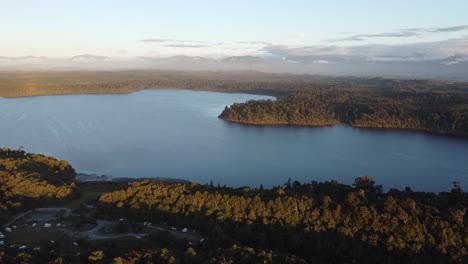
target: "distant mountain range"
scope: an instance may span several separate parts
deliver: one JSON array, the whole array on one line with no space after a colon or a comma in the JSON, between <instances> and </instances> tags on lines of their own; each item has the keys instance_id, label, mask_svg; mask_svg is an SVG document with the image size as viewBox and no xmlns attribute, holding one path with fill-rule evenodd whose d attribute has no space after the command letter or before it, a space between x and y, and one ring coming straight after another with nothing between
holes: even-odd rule
<instances>
[{"instance_id":1,"label":"distant mountain range","mask_svg":"<svg viewBox=\"0 0 468 264\"><path fill-rule=\"evenodd\" d=\"M306 60L292 57L288 58L249 56L232 56L219 59L197 56L145 57L112 57L90 54L83 54L65 58L59 58L40 56L32 56L14 57L0 56L0 71L57 71L80 70L114 70L149 69L183 70L187 71L196 70L222 71L245 70L252 70L265 72L282 73L362 76L377 76L411 78L433 78L463 80L468 81L468 55L460 54L440 59L428 60L417 58L413 61L400 61L394 58L388 59L346 58L313 58Z\"/></svg>"}]
</instances>

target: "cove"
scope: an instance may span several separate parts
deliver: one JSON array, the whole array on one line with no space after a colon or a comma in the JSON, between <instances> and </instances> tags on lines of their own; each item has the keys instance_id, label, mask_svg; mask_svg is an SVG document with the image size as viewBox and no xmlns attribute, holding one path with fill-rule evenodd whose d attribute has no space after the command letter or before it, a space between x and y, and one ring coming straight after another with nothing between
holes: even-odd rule
<instances>
[{"instance_id":1,"label":"cove","mask_svg":"<svg viewBox=\"0 0 468 264\"><path fill-rule=\"evenodd\" d=\"M257 187L261 184L266 187L282 184L290 178L302 182L337 180L349 184L358 176L371 175L384 189L409 187L419 191L450 191L453 181L461 181L464 189L468 183L468 139L409 131L362 129L345 126L318 127L252 126L230 123L216 118L226 105L251 99L272 98L267 96L205 92L197 92L186 90L147 90L127 95L75 95L30 97L9 99L0 97L0 146L15 148L23 146L26 151L45 154L68 160L79 173L106 174L115 177L162 177L177 178L202 183L212 182L235 187L246 186Z\"/></svg>"}]
</instances>

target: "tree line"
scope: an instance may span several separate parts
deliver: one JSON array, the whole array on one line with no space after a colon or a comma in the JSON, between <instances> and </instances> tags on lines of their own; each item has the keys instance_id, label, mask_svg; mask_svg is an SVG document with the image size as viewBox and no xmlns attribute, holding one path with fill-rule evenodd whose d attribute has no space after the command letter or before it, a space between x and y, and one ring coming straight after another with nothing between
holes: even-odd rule
<instances>
[{"instance_id":1,"label":"tree line","mask_svg":"<svg viewBox=\"0 0 468 264\"><path fill-rule=\"evenodd\" d=\"M466 261L468 239L467 234L465 210L468 200L467 195L458 187L445 194L414 193L409 189L405 191L392 190L383 194L381 186L376 186L372 178L368 177L356 178L354 187L332 182L302 184L298 182L288 182L281 186L266 190L245 188L235 189L223 187L213 187L194 184L169 184L148 180L135 183L126 189L103 194L99 199L98 207L100 215L109 217L124 216L143 221L159 221L181 226L187 226L207 233L212 247L230 245L234 243L265 248L296 255L310 262L340 263L345 262L372 263L379 261L386 263L398 263L402 259L417 263L434 261L449 262Z\"/></svg>"},{"instance_id":2,"label":"tree line","mask_svg":"<svg viewBox=\"0 0 468 264\"><path fill-rule=\"evenodd\" d=\"M425 90L421 88L406 88L376 89L365 87L344 87L333 86L329 87L321 87L292 93L278 97L277 100L251 100L244 103L236 103L224 109L219 118L229 121L251 124L266 125L295 125L318 126L343 124L358 127L411 129L445 133L468 136L468 92L462 93L450 91L441 91Z\"/></svg>"}]
</instances>

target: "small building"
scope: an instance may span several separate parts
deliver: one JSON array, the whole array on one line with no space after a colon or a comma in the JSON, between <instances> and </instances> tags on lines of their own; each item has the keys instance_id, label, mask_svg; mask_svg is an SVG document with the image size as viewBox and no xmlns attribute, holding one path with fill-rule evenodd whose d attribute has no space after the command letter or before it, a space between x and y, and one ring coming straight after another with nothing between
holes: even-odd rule
<instances>
[{"instance_id":1,"label":"small building","mask_svg":"<svg viewBox=\"0 0 468 264\"><path fill-rule=\"evenodd\" d=\"M18 248L18 249L23 250L27 248L25 247L27 246L23 245Z\"/></svg>"},{"instance_id":2,"label":"small building","mask_svg":"<svg viewBox=\"0 0 468 264\"><path fill-rule=\"evenodd\" d=\"M5 227L5 231L8 232L12 232L12 229L7 227L6 229Z\"/></svg>"},{"instance_id":3,"label":"small building","mask_svg":"<svg viewBox=\"0 0 468 264\"><path fill-rule=\"evenodd\" d=\"M4 241L2 240L0 240L0 246L3 245L4 245Z\"/></svg>"},{"instance_id":4,"label":"small building","mask_svg":"<svg viewBox=\"0 0 468 264\"><path fill-rule=\"evenodd\" d=\"M37 223L33 223L32 226L33 228L37 226Z\"/></svg>"},{"instance_id":5,"label":"small building","mask_svg":"<svg viewBox=\"0 0 468 264\"><path fill-rule=\"evenodd\" d=\"M184 233L188 232L188 228L184 228L180 231Z\"/></svg>"},{"instance_id":6,"label":"small building","mask_svg":"<svg viewBox=\"0 0 468 264\"><path fill-rule=\"evenodd\" d=\"M76 242L73 242L74 247L75 246L79 246L80 245Z\"/></svg>"},{"instance_id":7,"label":"small building","mask_svg":"<svg viewBox=\"0 0 468 264\"><path fill-rule=\"evenodd\" d=\"M51 224L49 223L45 223L44 226L46 228L50 228L51 226Z\"/></svg>"},{"instance_id":8,"label":"small building","mask_svg":"<svg viewBox=\"0 0 468 264\"><path fill-rule=\"evenodd\" d=\"M0 239L5 238L4 234L1 232L0 233Z\"/></svg>"}]
</instances>

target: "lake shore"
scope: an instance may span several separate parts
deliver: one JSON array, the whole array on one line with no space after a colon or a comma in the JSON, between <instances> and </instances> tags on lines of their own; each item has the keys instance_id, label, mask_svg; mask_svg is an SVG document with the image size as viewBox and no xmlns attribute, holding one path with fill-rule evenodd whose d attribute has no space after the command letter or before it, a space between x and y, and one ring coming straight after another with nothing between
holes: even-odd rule
<instances>
[{"instance_id":1,"label":"lake shore","mask_svg":"<svg viewBox=\"0 0 468 264\"><path fill-rule=\"evenodd\" d=\"M421 133L430 135L434 135L438 136L459 138L468 140L468 135L462 134L455 134L450 132L442 131L437 131L422 129L409 128L389 127L380 127L364 126L345 124L342 123L324 124L319 125L303 124L273 123L266 123L246 122L237 120L227 119L221 117L217 117L220 119L229 123L237 125L249 126L262 127L281 127L304 128L320 128L337 126L341 126L350 127L356 129L367 130L371 131L396 132Z\"/></svg>"},{"instance_id":2,"label":"lake shore","mask_svg":"<svg viewBox=\"0 0 468 264\"><path fill-rule=\"evenodd\" d=\"M105 181L116 182L129 182L131 183L144 180L153 180L170 183L190 183L190 181L180 179L161 177L157 177L151 178L145 177L139 178L121 177L115 178L109 175L86 174L82 173L77 173L75 180L77 182L101 182Z\"/></svg>"}]
</instances>

